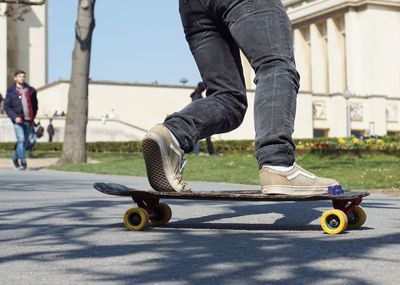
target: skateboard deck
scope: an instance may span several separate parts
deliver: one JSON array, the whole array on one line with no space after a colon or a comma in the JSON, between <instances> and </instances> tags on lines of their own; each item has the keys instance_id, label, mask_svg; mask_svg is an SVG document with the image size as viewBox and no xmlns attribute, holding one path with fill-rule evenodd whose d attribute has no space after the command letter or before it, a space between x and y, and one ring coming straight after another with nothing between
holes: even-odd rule
<instances>
[{"instance_id":1,"label":"skateboard deck","mask_svg":"<svg viewBox=\"0 0 400 285\"><path fill-rule=\"evenodd\" d=\"M99 182L94 184L94 188L102 193L110 195L131 197L139 208L131 208L125 213L124 220L124 225L130 230L141 230L147 226L149 220L156 225L162 225L167 223L171 219L172 212L169 206L163 203L159 203L160 199L201 200L251 201L302 201L331 200L333 204L334 209L325 212L321 219L321 225L325 232L332 234L341 233L347 228L352 229L359 228L366 221L366 214L360 206L362 198L371 194L368 192L343 192L343 190L335 188L330 189L331 194L319 195L296 196L292 195L265 195L259 190L235 191L200 191L177 193L179 192L158 192L154 190L143 190L132 188L120 184Z\"/></svg>"},{"instance_id":2,"label":"skateboard deck","mask_svg":"<svg viewBox=\"0 0 400 285\"><path fill-rule=\"evenodd\" d=\"M261 190L231 191L233 190L219 191L200 191L177 193L179 192L160 192L153 190L142 190L128 187L124 185L112 183L104 183L100 182L94 184L94 188L99 191L106 194L120 196L130 196L134 199L144 199L148 198L161 199L171 199L194 200L226 200L249 201L294 201L317 200L348 200L355 199L359 197L364 197L370 194L367 192L345 192L339 195L312 195L304 196L282 195L268 195L262 194Z\"/></svg>"}]
</instances>

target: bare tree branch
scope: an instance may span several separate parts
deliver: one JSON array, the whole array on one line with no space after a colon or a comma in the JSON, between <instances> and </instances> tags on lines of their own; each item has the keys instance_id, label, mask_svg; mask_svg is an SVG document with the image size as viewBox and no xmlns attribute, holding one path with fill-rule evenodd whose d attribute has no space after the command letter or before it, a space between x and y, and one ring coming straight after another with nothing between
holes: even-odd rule
<instances>
[{"instance_id":1,"label":"bare tree branch","mask_svg":"<svg viewBox=\"0 0 400 285\"><path fill-rule=\"evenodd\" d=\"M16 4L31 5L44 5L46 1L47 0L42 0L38 2L31 2L28 0L0 0L0 3L12 4Z\"/></svg>"}]
</instances>

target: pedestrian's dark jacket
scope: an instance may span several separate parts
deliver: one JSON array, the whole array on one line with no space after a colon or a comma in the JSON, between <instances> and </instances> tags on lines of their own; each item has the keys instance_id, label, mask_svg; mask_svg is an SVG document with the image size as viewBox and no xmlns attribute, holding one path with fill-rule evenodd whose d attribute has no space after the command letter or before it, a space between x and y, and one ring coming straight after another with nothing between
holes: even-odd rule
<instances>
[{"instance_id":1,"label":"pedestrian's dark jacket","mask_svg":"<svg viewBox=\"0 0 400 285\"><path fill-rule=\"evenodd\" d=\"M14 84L10 86L7 90L6 97L4 103L4 109L14 124L17 117L24 118L23 108L20 95L17 90L15 82ZM33 120L36 116L38 108L37 92L34 88L27 84L25 86L29 92L31 105L33 114L33 118L30 118Z\"/></svg>"},{"instance_id":2,"label":"pedestrian's dark jacket","mask_svg":"<svg viewBox=\"0 0 400 285\"><path fill-rule=\"evenodd\" d=\"M47 132L49 136L53 136L55 132L54 128L52 124L49 124L47 128Z\"/></svg>"}]
</instances>

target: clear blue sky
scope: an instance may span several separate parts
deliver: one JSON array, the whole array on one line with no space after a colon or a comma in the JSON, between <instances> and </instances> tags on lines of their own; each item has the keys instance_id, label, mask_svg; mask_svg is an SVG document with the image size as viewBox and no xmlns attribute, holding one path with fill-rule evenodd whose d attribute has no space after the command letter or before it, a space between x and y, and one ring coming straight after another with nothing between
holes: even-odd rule
<instances>
[{"instance_id":1,"label":"clear blue sky","mask_svg":"<svg viewBox=\"0 0 400 285\"><path fill-rule=\"evenodd\" d=\"M95 10L96 26L93 35L91 69L91 79L96 80L107 80L123 82L131 82L150 83L154 81L170 84L180 84L179 81L183 76L189 80L188 85L195 85L200 80L200 76L185 39L181 25L178 8L178 0L97 0ZM77 13L77 6L78 0L48 0L48 18L49 82L70 78L72 53L74 42L74 29Z\"/></svg>"}]
</instances>

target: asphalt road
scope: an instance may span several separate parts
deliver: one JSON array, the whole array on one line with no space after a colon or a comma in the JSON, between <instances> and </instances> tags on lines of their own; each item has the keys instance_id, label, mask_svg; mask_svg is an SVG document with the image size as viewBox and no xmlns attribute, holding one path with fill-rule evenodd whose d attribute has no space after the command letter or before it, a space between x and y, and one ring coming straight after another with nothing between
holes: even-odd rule
<instances>
[{"instance_id":1,"label":"asphalt road","mask_svg":"<svg viewBox=\"0 0 400 285\"><path fill-rule=\"evenodd\" d=\"M330 208L332 204L327 201L305 202L283 202L168 201L174 213L171 222L163 227L153 227L141 232L128 232L122 225L122 215L133 204L129 199L104 195L94 190L91 185L97 181L109 181L142 188L147 186L146 178L96 175L49 171L45 170L20 172L8 169L0 169L0 281L2 285L17 284L281 284L400 284L400 196L371 195L364 200L363 204L368 216L367 221L361 229L334 236L323 233L319 225L319 218L322 212ZM248 186L219 183L194 183L194 190L248 189Z\"/></svg>"}]
</instances>

